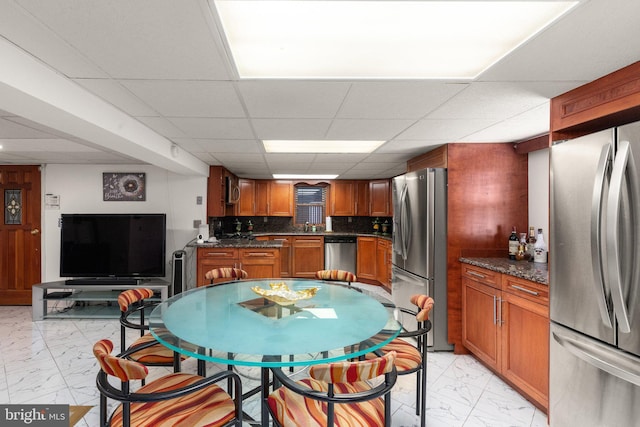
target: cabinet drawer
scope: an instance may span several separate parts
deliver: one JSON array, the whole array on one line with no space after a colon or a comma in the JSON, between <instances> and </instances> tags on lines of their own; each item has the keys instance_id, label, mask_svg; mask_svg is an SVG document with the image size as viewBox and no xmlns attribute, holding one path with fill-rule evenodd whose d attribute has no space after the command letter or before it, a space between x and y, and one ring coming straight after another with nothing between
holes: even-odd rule
<instances>
[{"instance_id":1,"label":"cabinet drawer","mask_svg":"<svg viewBox=\"0 0 640 427\"><path fill-rule=\"evenodd\" d=\"M207 258L216 259L238 259L238 249L232 248L219 248L221 249L213 248L198 248L198 257L203 259Z\"/></svg>"},{"instance_id":2,"label":"cabinet drawer","mask_svg":"<svg viewBox=\"0 0 640 427\"><path fill-rule=\"evenodd\" d=\"M544 285L527 280L504 274L502 277L502 291L539 303L544 304L548 306L549 300L549 290L548 285Z\"/></svg>"},{"instance_id":3,"label":"cabinet drawer","mask_svg":"<svg viewBox=\"0 0 640 427\"><path fill-rule=\"evenodd\" d=\"M239 253L241 259L250 258L255 259L264 258L268 258L272 259L277 257L276 250L270 249L262 249L256 248L258 249L241 249Z\"/></svg>"},{"instance_id":4,"label":"cabinet drawer","mask_svg":"<svg viewBox=\"0 0 640 427\"><path fill-rule=\"evenodd\" d=\"M501 289L501 273L496 272L483 268L467 264L462 264L462 276L467 278L490 286L497 289Z\"/></svg>"}]
</instances>

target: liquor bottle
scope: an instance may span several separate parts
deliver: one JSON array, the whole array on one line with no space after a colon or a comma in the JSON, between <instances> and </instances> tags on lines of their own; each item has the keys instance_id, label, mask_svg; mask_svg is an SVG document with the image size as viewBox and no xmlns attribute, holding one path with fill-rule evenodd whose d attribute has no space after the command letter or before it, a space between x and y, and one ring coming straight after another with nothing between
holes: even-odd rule
<instances>
[{"instance_id":1,"label":"liquor bottle","mask_svg":"<svg viewBox=\"0 0 640 427\"><path fill-rule=\"evenodd\" d=\"M513 260L517 259L516 258L516 255L518 251L519 241L516 230L516 226L513 226L512 231L509 237L508 246L508 250L509 258Z\"/></svg>"},{"instance_id":2,"label":"liquor bottle","mask_svg":"<svg viewBox=\"0 0 640 427\"><path fill-rule=\"evenodd\" d=\"M547 263L547 247L543 237L543 230L539 227L536 242L534 248L535 253L534 256L534 262L541 263Z\"/></svg>"},{"instance_id":3,"label":"liquor bottle","mask_svg":"<svg viewBox=\"0 0 640 427\"><path fill-rule=\"evenodd\" d=\"M526 250L528 257L529 261L533 262L535 254L534 245L535 247L536 239L535 234L535 230L533 226L529 226L529 234L527 242Z\"/></svg>"}]
</instances>

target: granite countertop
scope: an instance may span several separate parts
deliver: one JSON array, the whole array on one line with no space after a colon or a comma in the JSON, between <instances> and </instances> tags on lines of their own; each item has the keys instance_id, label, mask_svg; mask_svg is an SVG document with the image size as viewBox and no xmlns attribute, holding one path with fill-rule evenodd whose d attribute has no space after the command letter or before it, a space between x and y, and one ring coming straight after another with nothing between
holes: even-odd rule
<instances>
[{"instance_id":1,"label":"granite countertop","mask_svg":"<svg viewBox=\"0 0 640 427\"><path fill-rule=\"evenodd\" d=\"M484 268L501 273L510 275L542 284L548 285L548 264L544 263L537 263L526 261L517 261L504 258L471 258L461 257L460 262Z\"/></svg>"},{"instance_id":2,"label":"granite countertop","mask_svg":"<svg viewBox=\"0 0 640 427\"><path fill-rule=\"evenodd\" d=\"M220 239L215 242L196 243L196 242L191 243L187 246L201 248L282 248L282 241L272 240L260 240L241 238Z\"/></svg>"}]
</instances>

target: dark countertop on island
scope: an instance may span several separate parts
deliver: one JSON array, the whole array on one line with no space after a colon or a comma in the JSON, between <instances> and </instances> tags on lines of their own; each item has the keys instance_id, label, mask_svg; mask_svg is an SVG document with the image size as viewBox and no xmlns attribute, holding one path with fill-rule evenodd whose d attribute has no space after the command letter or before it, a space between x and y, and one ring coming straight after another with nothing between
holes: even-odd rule
<instances>
[{"instance_id":1,"label":"dark countertop on island","mask_svg":"<svg viewBox=\"0 0 640 427\"><path fill-rule=\"evenodd\" d=\"M484 268L501 273L510 275L542 284L548 285L548 263L538 263L526 261L518 261L502 258L471 258L461 257L460 262Z\"/></svg>"},{"instance_id":2,"label":"dark countertop on island","mask_svg":"<svg viewBox=\"0 0 640 427\"><path fill-rule=\"evenodd\" d=\"M280 248L283 244L281 240L258 240L254 237L267 236L277 236L281 235L292 236L329 236L333 235L348 236L365 236L385 238L391 241L391 235L387 235L368 233L338 232L326 232L321 231L317 232L291 232L255 233L251 239L246 237L238 238L223 238L219 239L215 242L196 243L196 241L190 242L186 247L230 248Z\"/></svg>"}]
</instances>

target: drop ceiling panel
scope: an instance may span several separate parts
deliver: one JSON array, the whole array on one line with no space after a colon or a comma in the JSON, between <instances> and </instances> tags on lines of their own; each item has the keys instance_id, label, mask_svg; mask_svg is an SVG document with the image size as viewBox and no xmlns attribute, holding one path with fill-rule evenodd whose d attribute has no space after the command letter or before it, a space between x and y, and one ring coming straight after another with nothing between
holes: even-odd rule
<instances>
[{"instance_id":1,"label":"drop ceiling panel","mask_svg":"<svg viewBox=\"0 0 640 427\"><path fill-rule=\"evenodd\" d=\"M464 89L468 84L454 84L418 81L408 82L358 82L353 84L338 114L338 118L385 119L417 119L421 118Z\"/></svg>"},{"instance_id":2,"label":"drop ceiling panel","mask_svg":"<svg viewBox=\"0 0 640 427\"><path fill-rule=\"evenodd\" d=\"M143 117L139 116L135 118L159 134L168 138L186 138L186 133L181 130L169 120L165 118L159 117Z\"/></svg>"},{"instance_id":3,"label":"drop ceiling panel","mask_svg":"<svg viewBox=\"0 0 640 427\"><path fill-rule=\"evenodd\" d=\"M0 118L0 138L50 138L52 134L35 129L13 121L8 119ZM12 119L16 116L11 116Z\"/></svg>"},{"instance_id":4,"label":"drop ceiling panel","mask_svg":"<svg viewBox=\"0 0 640 427\"><path fill-rule=\"evenodd\" d=\"M169 117L169 121L189 137L196 138L229 139L249 139L253 138L253 133L247 119L220 119L216 118L178 117Z\"/></svg>"},{"instance_id":5,"label":"drop ceiling panel","mask_svg":"<svg viewBox=\"0 0 640 427\"><path fill-rule=\"evenodd\" d=\"M342 140L381 140L386 141L396 136L414 124L415 120L383 120L361 119L335 119L332 123L325 139Z\"/></svg>"},{"instance_id":6,"label":"drop ceiling panel","mask_svg":"<svg viewBox=\"0 0 640 427\"><path fill-rule=\"evenodd\" d=\"M108 0L95 2L71 0L20 0L19 4L42 21L71 45L110 75L117 78L156 79L228 79L228 74L217 48L198 0L175 1L171 0Z\"/></svg>"},{"instance_id":7,"label":"drop ceiling panel","mask_svg":"<svg viewBox=\"0 0 640 427\"><path fill-rule=\"evenodd\" d=\"M231 118L245 117L245 113L231 82L207 81L143 80L120 80L121 84L163 116L174 117L208 117Z\"/></svg>"},{"instance_id":8,"label":"drop ceiling panel","mask_svg":"<svg viewBox=\"0 0 640 427\"><path fill-rule=\"evenodd\" d=\"M331 124L331 120L327 119L252 119L251 122L257 138L263 140L317 140L324 139Z\"/></svg>"},{"instance_id":9,"label":"drop ceiling panel","mask_svg":"<svg viewBox=\"0 0 640 427\"><path fill-rule=\"evenodd\" d=\"M498 120L480 119L429 119L420 121L395 138L397 140L446 140L450 142L455 142L468 135L495 124Z\"/></svg>"},{"instance_id":10,"label":"drop ceiling panel","mask_svg":"<svg viewBox=\"0 0 640 427\"><path fill-rule=\"evenodd\" d=\"M540 106L510 119L501 122L461 139L460 142L513 142L531 138L531 136L544 134L549 131L548 126L540 125L550 118L550 107L548 102Z\"/></svg>"},{"instance_id":11,"label":"drop ceiling panel","mask_svg":"<svg viewBox=\"0 0 640 427\"><path fill-rule=\"evenodd\" d=\"M402 153L411 156L412 153L416 155L427 151L432 147L436 147L445 144L450 141L443 139L441 140L393 140L386 143L377 150L376 153Z\"/></svg>"},{"instance_id":12,"label":"drop ceiling panel","mask_svg":"<svg viewBox=\"0 0 640 427\"><path fill-rule=\"evenodd\" d=\"M265 80L261 81L242 81L238 83L238 87L246 104L249 115L253 118L331 118L335 116L349 89L349 83L337 82L293 81L276 81Z\"/></svg>"}]
</instances>

